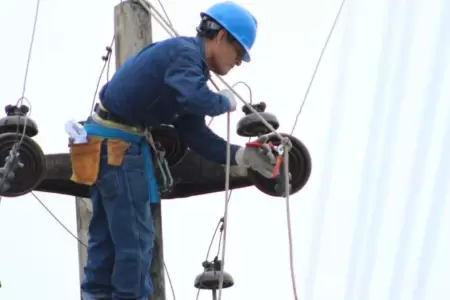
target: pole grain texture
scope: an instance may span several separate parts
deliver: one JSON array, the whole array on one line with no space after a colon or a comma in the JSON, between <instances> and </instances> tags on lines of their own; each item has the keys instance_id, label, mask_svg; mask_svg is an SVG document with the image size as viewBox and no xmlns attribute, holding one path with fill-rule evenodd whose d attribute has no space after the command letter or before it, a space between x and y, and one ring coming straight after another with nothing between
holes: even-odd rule
<instances>
[{"instance_id":1,"label":"pole grain texture","mask_svg":"<svg viewBox=\"0 0 450 300\"><path fill-rule=\"evenodd\" d=\"M152 34L151 17L149 13L139 4L129 0L118 4L114 9L115 43L115 60L117 68L130 57L152 42ZM153 255L151 269L149 270L153 285L153 294L148 300L166 300L165 291L165 279L163 251L162 228L161 203L152 204L152 214L154 223L155 237ZM83 269L87 259L85 244L86 246L88 237L87 233L90 219L92 215L92 207L90 199L77 197L76 201L78 237L84 245L79 243L79 257L80 281L83 277Z\"/></svg>"}]
</instances>

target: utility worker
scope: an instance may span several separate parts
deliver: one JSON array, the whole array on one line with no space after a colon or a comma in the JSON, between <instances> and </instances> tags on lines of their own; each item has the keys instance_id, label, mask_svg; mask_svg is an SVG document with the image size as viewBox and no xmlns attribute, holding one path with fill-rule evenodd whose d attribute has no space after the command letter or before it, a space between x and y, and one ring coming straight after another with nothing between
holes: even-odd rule
<instances>
[{"instance_id":1,"label":"utility worker","mask_svg":"<svg viewBox=\"0 0 450 300\"><path fill-rule=\"evenodd\" d=\"M196 37L178 37L151 44L129 59L119 68L109 82L103 86L99 94L100 101L91 117L83 124L89 138L88 142L71 145L73 181L90 185L93 213L89 228L88 255L81 287L82 299L87 300L99 300L146 299L152 292L152 284L149 277L154 238L153 222L150 203L159 201L149 143L145 137L146 129L169 124L176 128L182 142L207 159L220 164L226 164L227 142L209 129L205 122L205 116L213 117L236 110L237 103L232 92L226 89L216 94L206 86L210 70L220 75L226 75L232 68L250 60L249 52L255 41L257 30L257 21L249 11L231 1L214 4L207 11L200 14L201 18ZM253 169L270 178L275 162L271 151L260 151L268 145L264 143L261 148L231 146L231 164Z\"/></svg>"}]
</instances>

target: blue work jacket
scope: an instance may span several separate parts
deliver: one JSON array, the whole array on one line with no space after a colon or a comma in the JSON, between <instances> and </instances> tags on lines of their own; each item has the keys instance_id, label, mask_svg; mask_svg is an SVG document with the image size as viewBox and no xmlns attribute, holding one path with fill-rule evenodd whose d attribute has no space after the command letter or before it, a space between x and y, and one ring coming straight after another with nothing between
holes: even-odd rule
<instances>
[{"instance_id":1,"label":"blue work jacket","mask_svg":"<svg viewBox=\"0 0 450 300\"><path fill-rule=\"evenodd\" d=\"M115 73L111 79L100 91L99 95L102 105L110 112L120 117L129 125L158 127L162 124L172 124L176 128L183 143L207 159L220 164L226 164L226 141L217 135L206 126L205 116L214 117L225 113L231 108L227 98L210 90L207 84L209 73L205 60L204 43L200 38L192 37L177 37L148 45L134 56L128 59ZM235 154L238 149L239 145L231 145L231 164L236 165Z\"/></svg>"}]
</instances>

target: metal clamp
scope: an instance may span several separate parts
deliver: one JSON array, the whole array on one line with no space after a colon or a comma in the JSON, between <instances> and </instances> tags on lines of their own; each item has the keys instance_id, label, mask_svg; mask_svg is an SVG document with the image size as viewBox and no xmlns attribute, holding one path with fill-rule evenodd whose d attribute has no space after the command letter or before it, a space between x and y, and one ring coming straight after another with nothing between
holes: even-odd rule
<instances>
[{"instance_id":1,"label":"metal clamp","mask_svg":"<svg viewBox=\"0 0 450 300\"><path fill-rule=\"evenodd\" d=\"M158 166L161 171L161 174L163 183L161 189L160 187L160 192L163 193L169 192L172 190L173 184L173 180L167 160L165 157L165 151L159 144L158 147L155 144L157 158L157 162Z\"/></svg>"},{"instance_id":2,"label":"metal clamp","mask_svg":"<svg viewBox=\"0 0 450 300\"><path fill-rule=\"evenodd\" d=\"M291 175L288 169L288 175L286 179L286 168L288 168L288 159L289 151L292 147L292 142L286 137L281 140L280 145L274 146L275 150L281 159L281 161L276 179L277 182L274 188L277 194L283 197L286 197L286 185L289 185L289 192L291 189L290 183L291 179Z\"/></svg>"},{"instance_id":3,"label":"metal clamp","mask_svg":"<svg viewBox=\"0 0 450 300\"><path fill-rule=\"evenodd\" d=\"M174 181L173 180L168 163L165 157L166 155L165 150L159 143L155 143L151 134L151 128L147 128L145 136L148 143L149 143L155 154L157 156L156 159L158 166L161 171L162 185L158 185L160 193L164 193L172 191Z\"/></svg>"}]
</instances>

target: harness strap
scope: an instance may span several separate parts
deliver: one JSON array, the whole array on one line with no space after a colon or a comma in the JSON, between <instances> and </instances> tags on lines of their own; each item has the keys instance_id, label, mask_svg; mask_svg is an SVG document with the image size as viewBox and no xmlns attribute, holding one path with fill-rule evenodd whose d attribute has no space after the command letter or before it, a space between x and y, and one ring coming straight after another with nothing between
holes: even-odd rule
<instances>
[{"instance_id":1,"label":"harness strap","mask_svg":"<svg viewBox=\"0 0 450 300\"><path fill-rule=\"evenodd\" d=\"M145 164L145 172L147 177L148 189L151 203L157 203L160 201L159 196L153 164L149 145L146 141L145 137L136 135L119 129L105 127L100 125L94 124L84 124L84 127L88 135L97 136L102 137L108 139L118 139L123 140L130 143L138 144L144 156Z\"/></svg>"}]
</instances>

